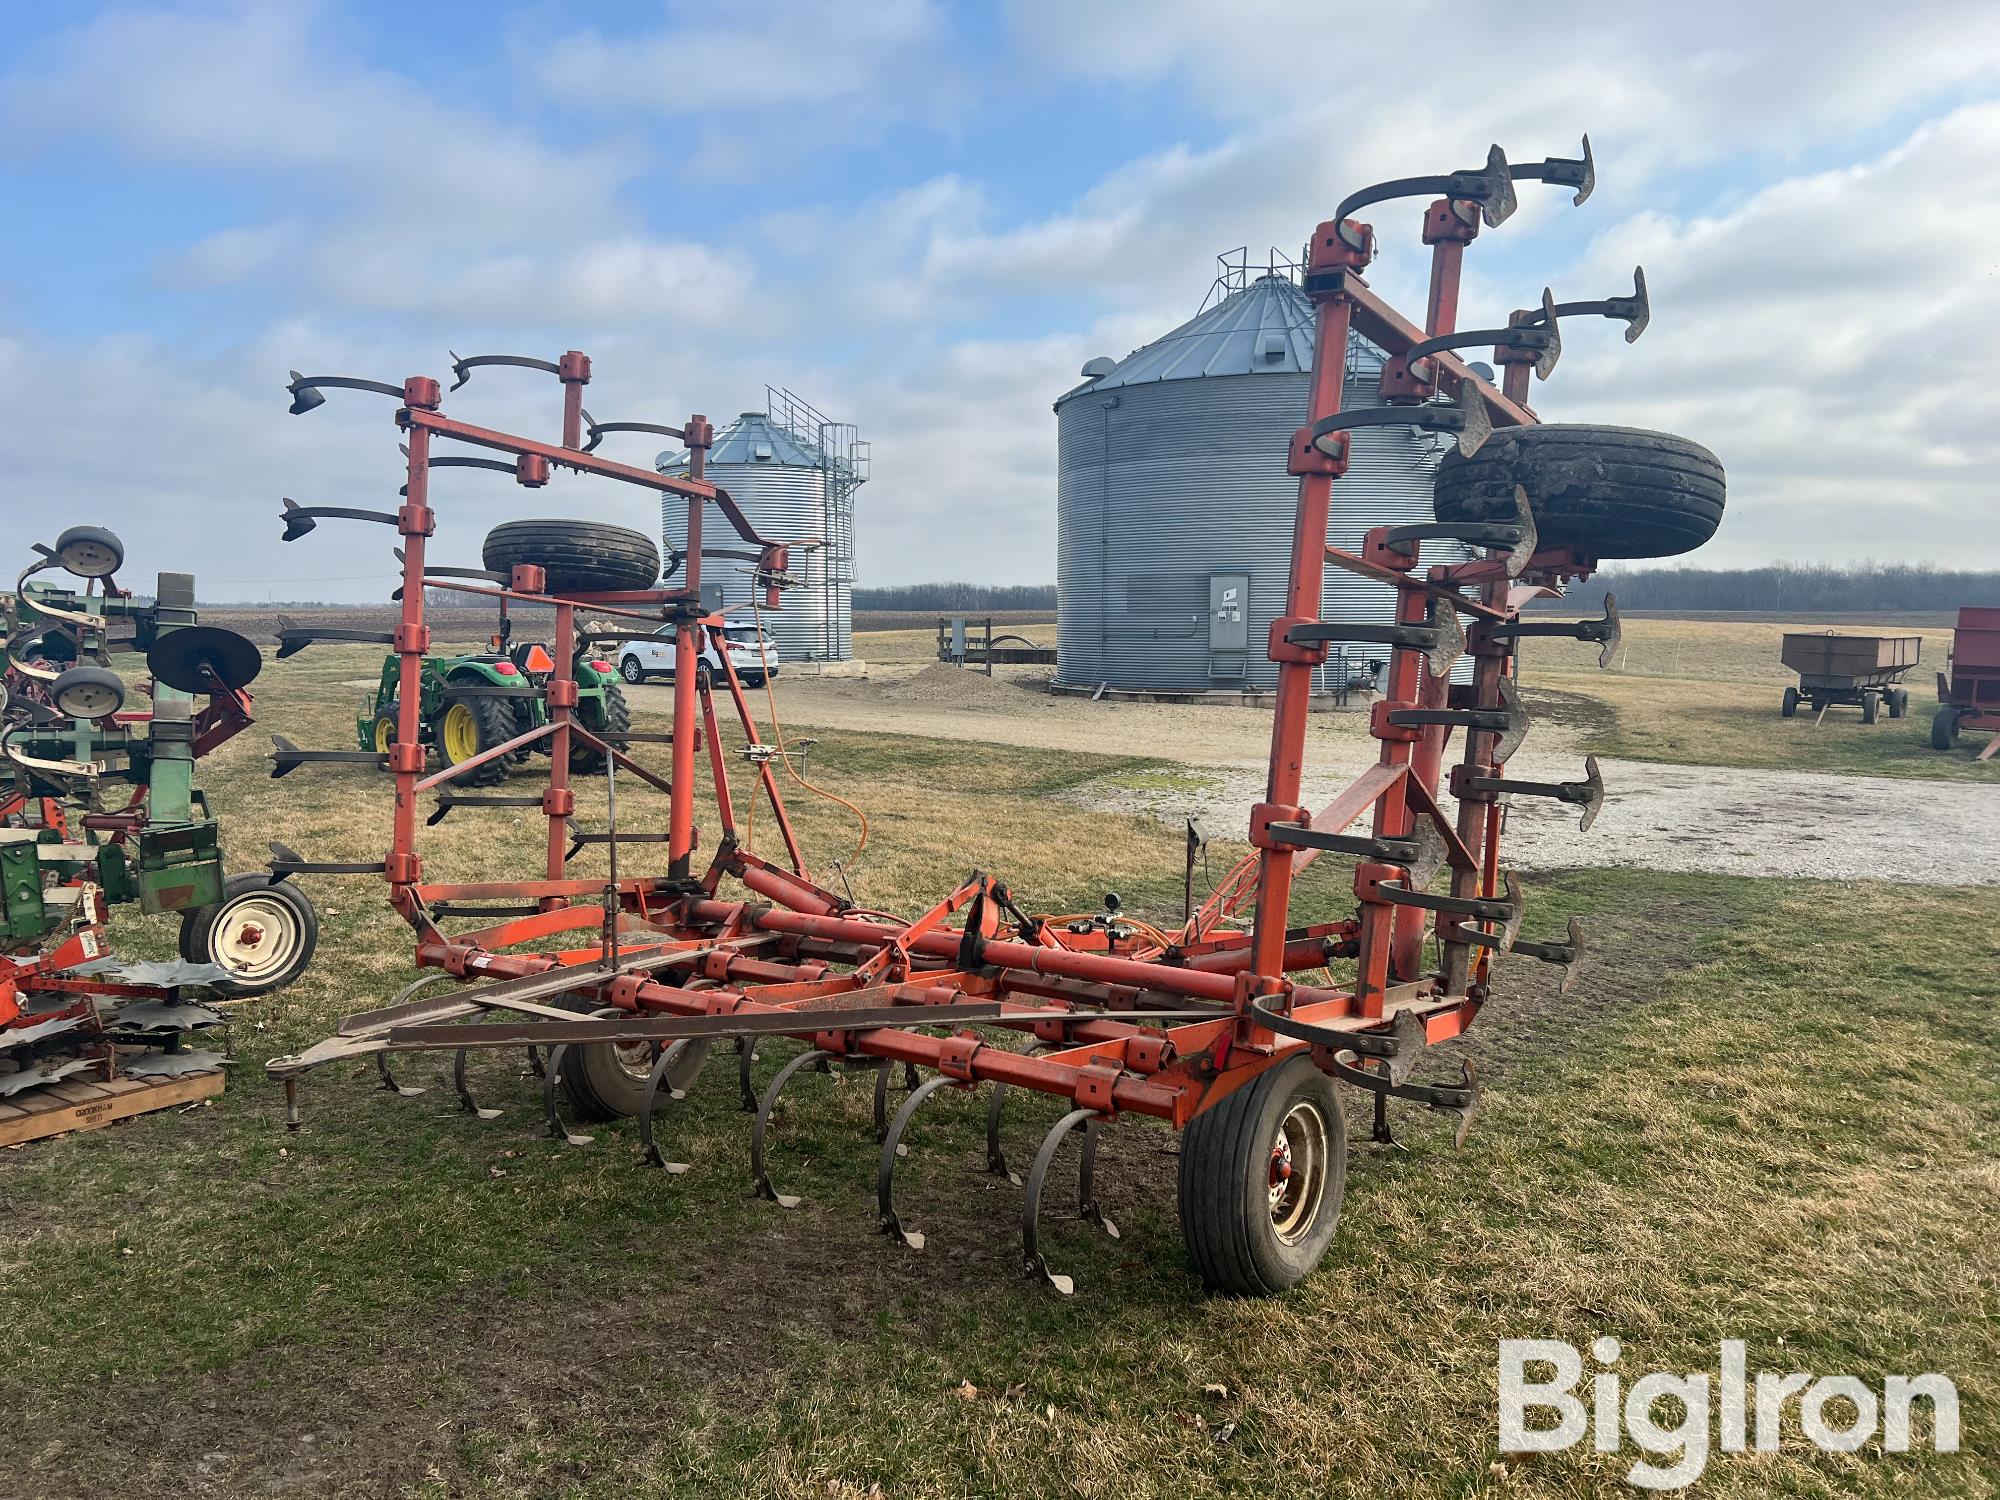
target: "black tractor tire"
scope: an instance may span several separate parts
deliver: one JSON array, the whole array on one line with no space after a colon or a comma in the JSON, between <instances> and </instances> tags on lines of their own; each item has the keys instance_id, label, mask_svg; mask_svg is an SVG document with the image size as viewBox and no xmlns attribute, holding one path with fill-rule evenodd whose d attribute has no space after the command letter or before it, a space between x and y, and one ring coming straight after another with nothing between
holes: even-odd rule
<instances>
[{"instance_id":1,"label":"black tractor tire","mask_svg":"<svg viewBox=\"0 0 2000 1500\"><path fill-rule=\"evenodd\" d=\"M649 589L660 576L660 554L652 538L641 531L613 525L570 519L531 519L504 523L488 533L482 549L483 567L504 572L520 564L544 567L550 592L583 593Z\"/></svg>"},{"instance_id":2,"label":"black tractor tire","mask_svg":"<svg viewBox=\"0 0 2000 1500\"><path fill-rule=\"evenodd\" d=\"M1674 556L1697 549L1713 535L1720 523L1725 503L1725 472L1713 454L1699 445L1671 434L1595 424L1547 424L1500 428L1469 458L1449 449L1437 471L1433 490L1439 522L1506 521L1515 515L1514 487L1526 490L1542 548L1570 547L1594 559Z\"/></svg>"},{"instance_id":3,"label":"black tractor tire","mask_svg":"<svg viewBox=\"0 0 2000 1500\"><path fill-rule=\"evenodd\" d=\"M627 734L631 727L630 709L621 687L615 683L604 686L604 722L586 724L587 729L604 736ZM569 760L570 769L573 774L594 775L603 771L606 763L606 754L592 746L573 739Z\"/></svg>"},{"instance_id":4,"label":"black tractor tire","mask_svg":"<svg viewBox=\"0 0 2000 1500\"><path fill-rule=\"evenodd\" d=\"M319 927L316 909L303 891L289 880L273 881L267 873L248 872L227 877L220 902L183 913L179 939L180 955L192 963L217 963L232 975L213 987L231 998L261 995L287 986L308 968L316 948Z\"/></svg>"},{"instance_id":5,"label":"black tractor tire","mask_svg":"<svg viewBox=\"0 0 2000 1500\"><path fill-rule=\"evenodd\" d=\"M570 1045L563 1049L558 1084L567 1106L579 1119L596 1122L637 1117L642 1110L650 1074L661 1049L658 1043ZM708 1038L692 1040L663 1082L665 1086L684 1091L692 1085L706 1061L711 1044ZM590 997L566 997L554 1003L581 1014L614 1019L627 1014L616 1007L598 1008Z\"/></svg>"},{"instance_id":6,"label":"black tractor tire","mask_svg":"<svg viewBox=\"0 0 2000 1500\"><path fill-rule=\"evenodd\" d=\"M1788 686L1784 691L1781 709L1781 716L1788 719L1795 717L1801 700L1801 696L1797 688Z\"/></svg>"},{"instance_id":7,"label":"black tractor tire","mask_svg":"<svg viewBox=\"0 0 2000 1500\"><path fill-rule=\"evenodd\" d=\"M1959 711L1951 705L1940 706L1933 718L1931 728L1931 744L1933 749L1943 752L1952 750L1956 743L1959 718Z\"/></svg>"},{"instance_id":8,"label":"black tractor tire","mask_svg":"<svg viewBox=\"0 0 2000 1500\"><path fill-rule=\"evenodd\" d=\"M471 713L477 732L477 754L510 740L518 733L515 714L510 699L479 695L453 696L448 685L443 702L433 729L433 741L442 762L447 765L457 764L448 747L446 724L455 707L462 707ZM495 786L506 779L513 756L507 754L488 761L453 779L451 785L458 789Z\"/></svg>"},{"instance_id":9,"label":"black tractor tire","mask_svg":"<svg viewBox=\"0 0 2000 1500\"><path fill-rule=\"evenodd\" d=\"M1184 1132L1179 1167L1179 1215L1185 1243L1203 1282L1220 1293L1269 1297L1289 1288L1317 1268L1337 1230L1346 1173L1346 1125L1335 1083L1300 1051L1194 1118ZM1287 1183L1300 1176L1298 1198L1273 1197L1274 1180ZM1281 1160L1290 1170L1282 1180L1276 1176Z\"/></svg>"},{"instance_id":10,"label":"black tractor tire","mask_svg":"<svg viewBox=\"0 0 2000 1500\"><path fill-rule=\"evenodd\" d=\"M1899 720L1905 717L1907 713L1909 695L1906 688L1891 688L1886 696L1890 717Z\"/></svg>"},{"instance_id":11,"label":"black tractor tire","mask_svg":"<svg viewBox=\"0 0 2000 1500\"><path fill-rule=\"evenodd\" d=\"M1861 694L1861 719L1864 725L1872 725L1877 722L1881 705L1882 695L1874 690L1867 690Z\"/></svg>"}]
</instances>

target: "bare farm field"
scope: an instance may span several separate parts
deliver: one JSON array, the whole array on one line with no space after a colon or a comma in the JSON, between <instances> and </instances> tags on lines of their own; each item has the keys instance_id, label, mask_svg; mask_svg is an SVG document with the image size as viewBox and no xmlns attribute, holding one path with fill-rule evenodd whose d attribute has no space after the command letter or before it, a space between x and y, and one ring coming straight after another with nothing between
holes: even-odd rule
<instances>
[{"instance_id":1,"label":"bare farm field","mask_svg":"<svg viewBox=\"0 0 2000 1500\"><path fill-rule=\"evenodd\" d=\"M1789 1426L1776 1452L1714 1455L1699 1493L1722 1497L1993 1496L2000 1439L2000 1102L1991 1083L2000 1034L2000 880L1993 769L1883 753L1902 723L1852 731L1854 775L1799 769L1826 757L1832 718L1807 756L1758 750L1779 724L1759 642L1733 634L1746 728L1674 754L1698 679L1640 671L1673 643L1632 621L1633 670L1594 677L1548 651L1528 669L1539 724L1514 769L1571 776L1598 752L1615 797L1588 838L1546 803L1516 810L1508 839L1529 870L1529 937L1553 936L1573 912L1592 921L1593 957L1568 996L1543 966L1509 961L1462 1053L1481 1073L1486 1101L1463 1150L1445 1118L1398 1106L1389 1146L1352 1110L1347 1209L1325 1270L1273 1302L1201 1298L1174 1225L1175 1137L1139 1122L1107 1130L1097 1190L1120 1238L1049 1214L1045 1234L1079 1292L1068 1300L1020 1274L1019 1189L984 1170L984 1098L942 1093L903 1170L921 1253L875 1232L869 1090L838 1074L800 1087L776 1116L776 1169L805 1203L791 1214L748 1195L747 1131L730 1062L714 1062L673 1116L682 1177L642 1168L631 1121L572 1148L541 1130L538 1081L497 1053L476 1064L491 1122L459 1110L443 1063L409 1060L399 1098L359 1065L311 1077L297 1135L261 1068L413 978L409 936L371 877L311 880L324 920L319 961L291 991L233 1008L231 1085L212 1105L0 1153L0 1493L28 1496L629 1496L1308 1495L1446 1497L1625 1495L1628 1459L1579 1448L1524 1463L1494 1449L1494 1350L1499 1337L1618 1338L1627 1370L1713 1370L1718 1339L1744 1338L1753 1369L1946 1371L1962 1392L1963 1452L1883 1456L1823 1453ZM1233 858L1270 726L1261 711L1050 699L1027 672L987 679L863 642L866 682L783 674L773 695L808 779L869 811L867 847L848 809L787 786L814 868L838 859L864 905L913 912L976 866L1002 874L1032 910L1089 911L1111 890L1142 920L1179 918L1183 811L1213 815L1212 875ZM275 837L325 860L379 857L389 814L387 783L365 766L312 767L275 782L253 734L203 764L240 864ZM353 683L380 667L373 648L316 647L258 679L259 726L316 747L348 744ZM442 824L431 852L441 879L504 874L538 857L539 819L504 810ZM1316 714L1308 757L1325 788L1370 759L1359 713ZM1352 882L1330 857L1301 886L1301 921L1350 911ZM1028 1146L1061 1105L1010 1101L1008 1150ZM635 692L637 729L663 729L664 690ZM624 817L659 817L659 794L620 783ZM173 931L135 919L139 950L170 952ZM765 1080L797 1044L767 1043L756 1071Z\"/></svg>"}]
</instances>

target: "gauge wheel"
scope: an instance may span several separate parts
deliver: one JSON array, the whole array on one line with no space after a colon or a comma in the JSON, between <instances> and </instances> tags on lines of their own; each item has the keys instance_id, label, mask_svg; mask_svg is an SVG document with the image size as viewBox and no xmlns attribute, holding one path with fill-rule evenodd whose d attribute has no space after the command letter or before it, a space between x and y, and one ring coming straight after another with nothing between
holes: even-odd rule
<instances>
[{"instance_id":1,"label":"gauge wheel","mask_svg":"<svg viewBox=\"0 0 2000 1500\"><path fill-rule=\"evenodd\" d=\"M275 881L263 873L243 873L226 878L221 901L183 914L180 936L181 956L192 962L218 964L231 976L214 987L231 998L259 995L287 986L307 968L316 948L319 918L308 896L290 881Z\"/></svg>"},{"instance_id":2,"label":"gauge wheel","mask_svg":"<svg viewBox=\"0 0 2000 1500\"><path fill-rule=\"evenodd\" d=\"M60 712L72 718L93 721L107 718L119 711L125 702L125 686L116 673L106 668L90 665L79 665L66 669L51 684L49 697Z\"/></svg>"},{"instance_id":3,"label":"gauge wheel","mask_svg":"<svg viewBox=\"0 0 2000 1500\"><path fill-rule=\"evenodd\" d=\"M564 1047L559 1084L565 1100L578 1118L597 1121L636 1117L644 1106L647 1087L661 1048L657 1042L574 1044ZM706 1061L711 1042L705 1038L692 1041L662 1083L682 1092L692 1085ZM602 1019L619 1019L629 1014L616 1007L596 1008L589 997L568 997L555 1002L564 1008Z\"/></svg>"},{"instance_id":4,"label":"gauge wheel","mask_svg":"<svg viewBox=\"0 0 2000 1500\"><path fill-rule=\"evenodd\" d=\"M515 717L506 699L498 697L468 696L447 699L437 721L434 735L441 756L447 765L457 765L515 737ZM453 780L460 788L496 785L508 775L509 757L503 756L484 763Z\"/></svg>"},{"instance_id":5,"label":"gauge wheel","mask_svg":"<svg viewBox=\"0 0 2000 1500\"><path fill-rule=\"evenodd\" d=\"M1232 1295L1269 1296L1291 1287L1318 1267L1335 1233L1343 1200L1346 1165L1346 1127L1336 1084L1299 1051L1194 1118L1184 1132L1179 1169L1179 1211L1184 1241L1200 1275L1211 1288Z\"/></svg>"}]
</instances>

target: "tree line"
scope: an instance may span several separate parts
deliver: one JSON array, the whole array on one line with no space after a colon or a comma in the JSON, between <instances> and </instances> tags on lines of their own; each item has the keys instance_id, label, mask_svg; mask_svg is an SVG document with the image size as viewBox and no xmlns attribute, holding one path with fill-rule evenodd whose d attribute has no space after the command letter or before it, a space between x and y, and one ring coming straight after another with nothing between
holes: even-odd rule
<instances>
[{"instance_id":1,"label":"tree line","mask_svg":"<svg viewBox=\"0 0 2000 1500\"><path fill-rule=\"evenodd\" d=\"M962 582L937 582L888 587L856 587L853 592L853 608L866 611L936 611L957 613L1046 609L1052 613L1056 606L1056 589L1053 584L1026 586L991 586Z\"/></svg>"},{"instance_id":2,"label":"tree line","mask_svg":"<svg viewBox=\"0 0 2000 1500\"><path fill-rule=\"evenodd\" d=\"M2000 605L2000 571L1953 570L1929 564L1866 564L1844 565L1782 563L1754 568L1724 570L1669 566L1627 570L1610 567L1572 588L1560 608L1600 608L1603 594L1613 592L1622 611L1731 611L1773 613L1902 613L1955 611L1961 605Z\"/></svg>"}]
</instances>

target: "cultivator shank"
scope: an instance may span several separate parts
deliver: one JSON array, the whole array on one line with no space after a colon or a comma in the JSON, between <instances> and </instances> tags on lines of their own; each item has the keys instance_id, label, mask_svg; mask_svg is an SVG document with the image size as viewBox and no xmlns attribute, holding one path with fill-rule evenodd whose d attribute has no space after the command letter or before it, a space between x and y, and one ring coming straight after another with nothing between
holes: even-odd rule
<instances>
[{"instance_id":1,"label":"cultivator shank","mask_svg":"<svg viewBox=\"0 0 2000 1500\"><path fill-rule=\"evenodd\" d=\"M854 1067L874 1073L880 1227L906 1247L925 1245L894 1196L894 1173L920 1106L943 1090L989 1086L987 1170L1018 1181L999 1136L1005 1089L1052 1095L1067 1107L1032 1158L1025 1182L1024 1258L1031 1271L1070 1291L1046 1261L1037 1216L1052 1163L1066 1139L1081 1143L1078 1216L1116 1234L1094 1199L1092 1165L1103 1124L1130 1114L1191 1128L1181 1156L1183 1222L1201 1274L1231 1291L1274 1291L1304 1275L1324 1252L1339 1206L1344 1136L1334 1079L1373 1094L1380 1138L1391 1098L1455 1114L1462 1135L1478 1100L1471 1069L1438 1086L1414 1080L1428 1048L1460 1036L1486 1000L1495 961L1510 950L1573 969L1584 944L1523 941L1524 896L1499 856L1502 804L1511 791L1596 813L1604 792L1594 761L1581 782L1512 782L1503 768L1530 728L1515 682L1515 641L1550 632L1615 643L1616 617L1570 625L1521 620L1521 605L1592 569L1594 558L1540 541L1534 495L1517 490L1515 515L1488 522L1375 529L1357 553L1329 546L1329 520L1356 427L1415 424L1453 435L1462 454L1532 415L1450 352L1486 342L1553 369L1564 308L1544 292L1537 322L1457 334L1458 263L1468 242L1513 211L1515 179L1497 146L1482 169L1365 189L1312 236L1305 285L1317 313L1309 406L1288 457L1300 494L1286 605L1268 640L1278 677L1266 795L1250 819L1251 854L1170 934L1120 914L1057 920L1030 915L1005 883L979 870L914 919L865 909L813 878L788 820L767 744L701 593L702 529L711 507L747 546L768 608L778 608L789 550L817 539L766 540L704 470L711 425L598 422L580 406L588 359L453 358L460 386L485 363L557 372L565 391L561 441L543 442L447 417L437 381L293 380L294 409L327 384L396 394L408 476L395 523L403 545L396 732L381 754L395 779L389 847L379 867L428 975L389 1008L357 1016L307 1052L271 1063L296 1106L299 1075L327 1062L415 1050L452 1051L456 1089L467 1112L490 1119L465 1084L469 1049L524 1049L542 1073L543 1117L557 1140L583 1142L575 1122L636 1116L647 1161L671 1172L666 1122L716 1040L735 1041L756 1194L792 1208L770 1171L779 1096L806 1076ZM674 588L554 589L530 566L496 582L426 565L436 444L494 451L524 485L561 470L686 502L688 540ZM479 760L428 769L418 716L430 588L553 608L547 723L485 756L548 740L547 788L533 797L475 797L454 786ZM676 663L670 735L596 736L575 718L578 613L673 630ZM1379 762L1317 815L1301 804L1308 696L1331 642L1366 639L1393 648L1371 724ZM546 862L535 877L462 884L431 880L418 847L421 827L490 806L535 807L547 821ZM1362 281L1376 237L1350 210L1410 193L1441 194L1423 220L1433 259L1432 293L1421 328L1392 312ZM1354 917L1295 926L1292 890L1302 870L1325 852L1354 858ZM1393 624L1322 620L1322 579L1331 563L1395 590ZM1342 411L1344 356L1354 331L1390 352L1381 407ZM623 431L673 435L688 446L687 472L673 477L600 456L600 442ZM569 750L580 743L602 752L607 826L580 831ZM617 788L629 776L667 794L664 827L621 825ZM1518 173L1588 193L1595 174L1586 143L1582 160L1554 159ZM781 862L748 848L746 797L767 802L781 834ZM757 1045L783 1036L803 1045L758 1088L750 1070ZM1477 561L1423 565L1424 544L1444 539L1485 551ZM718 827L702 864L694 791L712 786ZM571 858L593 843L609 846L609 878L571 876ZM1247 1133L1258 1182L1229 1175ZM279 775L316 756L280 741ZM889 1086L899 1063L910 1091L891 1114ZM653 770L639 751L664 739L665 766ZM650 865L634 874L620 848L636 845ZM722 669L696 670L705 641ZM725 748L724 719L746 743Z\"/></svg>"}]
</instances>

